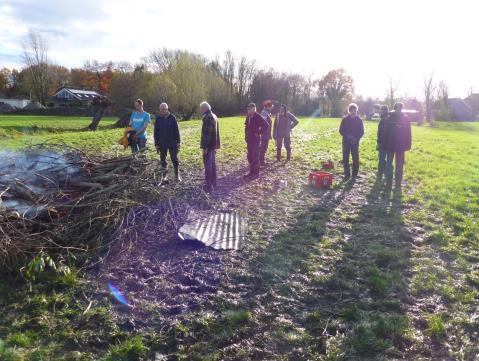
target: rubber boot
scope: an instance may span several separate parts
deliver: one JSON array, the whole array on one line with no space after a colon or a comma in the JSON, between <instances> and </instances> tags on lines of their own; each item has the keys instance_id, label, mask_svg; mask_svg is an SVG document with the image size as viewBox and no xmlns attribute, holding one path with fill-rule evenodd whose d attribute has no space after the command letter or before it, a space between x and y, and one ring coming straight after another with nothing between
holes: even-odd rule
<instances>
[{"instance_id":1,"label":"rubber boot","mask_svg":"<svg viewBox=\"0 0 479 361\"><path fill-rule=\"evenodd\" d=\"M291 159L291 150L287 150L287 161L289 162Z\"/></svg>"},{"instance_id":2,"label":"rubber boot","mask_svg":"<svg viewBox=\"0 0 479 361\"><path fill-rule=\"evenodd\" d=\"M279 148L277 148L277 152L276 159L278 163L281 159L281 149Z\"/></svg>"},{"instance_id":3,"label":"rubber boot","mask_svg":"<svg viewBox=\"0 0 479 361\"><path fill-rule=\"evenodd\" d=\"M176 182L182 182L181 175L180 177L179 171L179 167L175 167L174 171L175 173L175 178Z\"/></svg>"}]
</instances>

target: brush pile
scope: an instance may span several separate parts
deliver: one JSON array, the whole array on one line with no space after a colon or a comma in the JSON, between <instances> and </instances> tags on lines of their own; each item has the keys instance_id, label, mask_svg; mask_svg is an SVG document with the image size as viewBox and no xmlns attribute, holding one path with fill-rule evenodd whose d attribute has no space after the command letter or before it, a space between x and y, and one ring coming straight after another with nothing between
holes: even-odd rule
<instances>
[{"instance_id":1,"label":"brush pile","mask_svg":"<svg viewBox=\"0 0 479 361\"><path fill-rule=\"evenodd\" d=\"M112 225L120 223L130 207L142 203L141 194L148 194L148 189L153 190L156 186L154 171L148 164L147 158L140 156L130 156L118 158L105 158L101 156L90 156L77 149L64 146L41 145L31 148L21 153L1 152L0 157L0 268L9 271L16 270L35 255L46 250L71 255L73 250L86 252L100 248L109 235Z\"/></svg>"}]
</instances>

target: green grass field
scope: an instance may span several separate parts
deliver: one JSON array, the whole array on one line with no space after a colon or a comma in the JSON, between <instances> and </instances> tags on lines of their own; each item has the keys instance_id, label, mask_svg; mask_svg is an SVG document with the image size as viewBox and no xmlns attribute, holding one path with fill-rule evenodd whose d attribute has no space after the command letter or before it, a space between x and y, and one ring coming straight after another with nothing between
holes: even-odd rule
<instances>
[{"instance_id":1,"label":"green grass field","mask_svg":"<svg viewBox=\"0 0 479 361\"><path fill-rule=\"evenodd\" d=\"M406 154L405 179L402 193L389 193L376 178L376 122L365 122L366 133L360 147L361 166L359 179L355 183L337 184L329 191L314 191L306 185L308 172L319 168L322 161L330 159L336 164L335 179L340 180L341 141L338 133L339 119L302 119L293 136L293 162L269 165L265 176L251 183L246 183L210 199L213 204L227 204L243 211L250 224L246 248L240 253L209 251L206 255L220 259L221 276L213 291L204 296L179 290L182 297L195 299L196 305L171 317L163 300L153 301L138 291L135 301L137 311L126 310L113 303L106 293L101 280L82 274L26 285L0 279L0 360L152 360L163 355L169 360L361 360L365 359L448 360L476 360L479 353L479 221L479 123L436 123L432 126L413 126L413 149ZM114 156L128 153L115 143L123 131L111 128L114 119L105 119L97 132L81 131L90 123L88 118L0 116L0 149L18 150L32 144L63 142L88 152L103 152ZM222 147L218 154L219 181L241 171L246 164L242 117L220 119ZM181 160L186 184L194 190L201 185L201 156L199 150L200 120L180 123L182 137ZM168 279L147 281L140 276L135 280L151 291L179 287ZM278 190L274 183L281 178L288 181L287 189ZM95 293L99 295L87 313L88 296ZM268 157L273 162L274 148L270 146ZM150 147L148 157L158 157ZM151 250L146 250L147 257L154 257Z\"/></svg>"}]
</instances>

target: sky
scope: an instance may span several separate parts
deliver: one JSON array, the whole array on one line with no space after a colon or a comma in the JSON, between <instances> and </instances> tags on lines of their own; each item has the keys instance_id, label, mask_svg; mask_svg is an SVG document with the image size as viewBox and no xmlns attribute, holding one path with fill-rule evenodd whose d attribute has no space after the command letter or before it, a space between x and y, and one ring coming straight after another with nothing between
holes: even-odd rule
<instances>
[{"instance_id":1,"label":"sky","mask_svg":"<svg viewBox=\"0 0 479 361\"><path fill-rule=\"evenodd\" d=\"M425 75L433 73L435 79L447 83L451 97L465 97L470 91L479 92L479 2L475 0L296 0L292 1L248 0L151 0L125 1L121 0L41 0L0 0L0 68L4 66L21 68L22 64L22 42L30 30L40 32L49 43L49 56L55 63L70 67L82 66L86 59L139 62L153 49L164 47L194 51L211 58L223 55L227 49L239 56L245 55L264 67L272 67L279 71L304 73L320 77L332 69L345 68L355 80L355 94L384 98L390 79L399 84L397 95L422 98L423 79Z\"/></svg>"}]
</instances>

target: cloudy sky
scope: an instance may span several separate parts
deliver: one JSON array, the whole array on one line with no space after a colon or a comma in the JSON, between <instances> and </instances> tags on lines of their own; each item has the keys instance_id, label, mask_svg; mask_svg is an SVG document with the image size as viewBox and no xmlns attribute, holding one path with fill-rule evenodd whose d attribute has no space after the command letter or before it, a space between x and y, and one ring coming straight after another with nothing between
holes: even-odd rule
<instances>
[{"instance_id":1,"label":"cloudy sky","mask_svg":"<svg viewBox=\"0 0 479 361\"><path fill-rule=\"evenodd\" d=\"M229 49L236 55L245 55L258 61L262 66L320 76L333 68L344 67L355 78L356 94L384 97L390 76L400 83L398 91L402 95L421 97L423 75L433 72L436 79L445 81L449 86L451 96L466 96L470 89L479 92L479 57L478 28L479 5L476 0L336 0L332 1L318 0L193 0L138 0L134 1L112 0L13 0L0 0L0 66L21 67L22 41L29 30L41 32L48 41L50 58L56 63L68 66L80 66L88 59L139 62L152 48L163 47L188 49L213 58Z\"/></svg>"}]
</instances>

